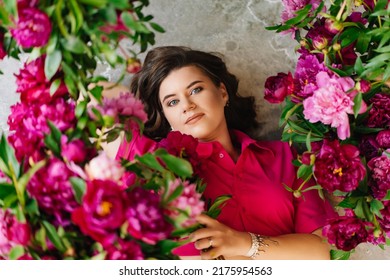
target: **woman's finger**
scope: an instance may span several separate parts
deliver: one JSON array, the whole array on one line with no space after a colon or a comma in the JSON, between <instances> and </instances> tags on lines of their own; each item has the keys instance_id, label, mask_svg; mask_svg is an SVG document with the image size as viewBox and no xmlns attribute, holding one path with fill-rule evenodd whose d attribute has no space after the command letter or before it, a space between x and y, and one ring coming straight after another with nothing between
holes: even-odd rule
<instances>
[{"instance_id":1,"label":"woman's finger","mask_svg":"<svg viewBox=\"0 0 390 280\"><path fill-rule=\"evenodd\" d=\"M196 249L201 250L207 249L211 247L215 246L215 242L212 237L207 237L209 238L205 238L198 240L195 242L194 243Z\"/></svg>"},{"instance_id":2,"label":"woman's finger","mask_svg":"<svg viewBox=\"0 0 390 280\"><path fill-rule=\"evenodd\" d=\"M211 226L215 224L216 223L218 223L218 221L204 214L200 214L202 215L199 215L196 219L199 223L207 227L207 226Z\"/></svg>"}]
</instances>

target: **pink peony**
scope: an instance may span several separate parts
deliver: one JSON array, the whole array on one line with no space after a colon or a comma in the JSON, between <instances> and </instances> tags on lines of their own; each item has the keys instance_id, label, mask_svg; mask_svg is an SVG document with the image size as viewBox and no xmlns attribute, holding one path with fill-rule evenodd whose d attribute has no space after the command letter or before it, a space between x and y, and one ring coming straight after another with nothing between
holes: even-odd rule
<instances>
[{"instance_id":1,"label":"pink peony","mask_svg":"<svg viewBox=\"0 0 390 280\"><path fill-rule=\"evenodd\" d=\"M106 249L107 253L106 259L111 260L143 260L144 258L141 247L138 243L133 240L128 241L122 240L124 239L119 239L117 244L110 246Z\"/></svg>"},{"instance_id":2,"label":"pink peony","mask_svg":"<svg viewBox=\"0 0 390 280\"><path fill-rule=\"evenodd\" d=\"M387 193L390 189L390 157L383 153L383 155L378 157L372 158L367 164L371 172L371 179L373 195L375 198L382 199L386 196Z\"/></svg>"},{"instance_id":3,"label":"pink peony","mask_svg":"<svg viewBox=\"0 0 390 280\"><path fill-rule=\"evenodd\" d=\"M145 242L146 243L154 245L159 241L168 238L171 234L173 227L164 217L164 209L161 208L160 203L160 198L157 194L138 187L128 192L128 197L130 205L126 213L126 217L128 222L128 231L130 235Z\"/></svg>"},{"instance_id":4,"label":"pink peony","mask_svg":"<svg viewBox=\"0 0 390 280\"><path fill-rule=\"evenodd\" d=\"M49 81L45 78L44 67L45 56L42 56L35 60L25 64L16 77L16 81L17 87L16 91L21 94L21 99L22 103L30 104L31 102L48 103L54 98L63 96L68 93L67 89L63 81L60 86L52 96L50 93L51 82L58 78L59 78L60 72L56 75Z\"/></svg>"},{"instance_id":5,"label":"pink peony","mask_svg":"<svg viewBox=\"0 0 390 280\"><path fill-rule=\"evenodd\" d=\"M282 0L282 1L284 8L281 17L283 21L284 22L296 16L296 11L300 10L306 6L306 5L311 4L312 6L312 10L316 9L319 5L321 1L322 0Z\"/></svg>"},{"instance_id":6,"label":"pink peony","mask_svg":"<svg viewBox=\"0 0 390 280\"><path fill-rule=\"evenodd\" d=\"M121 187L115 182L108 180L93 180L88 182L86 193L83 198L82 205L73 211L72 216L72 221L77 225L78 225L83 233L90 236L95 240L101 243L104 247L108 247L116 238L116 231L125 221L125 214L127 205L125 193Z\"/></svg>"},{"instance_id":7,"label":"pink peony","mask_svg":"<svg viewBox=\"0 0 390 280\"><path fill-rule=\"evenodd\" d=\"M14 38L19 45L24 48L39 47L46 45L49 39L52 29L49 17L43 12L38 9L34 8L25 8L18 11L18 21L15 28L11 28L11 33Z\"/></svg>"},{"instance_id":8,"label":"pink peony","mask_svg":"<svg viewBox=\"0 0 390 280\"><path fill-rule=\"evenodd\" d=\"M330 223L323 228L323 235L327 238L329 243L336 246L340 250L349 251L355 248L358 244L366 242L369 236L369 234L366 229L367 223L358 218L349 216L345 216L330 220Z\"/></svg>"},{"instance_id":9,"label":"pink peony","mask_svg":"<svg viewBox=\"0 0 390 280\"><path fill-rule=\"evenodd\" d=\"M61 132L65 132L66 130L75 126L76 124L76 119L74 113L75 106L74 101L66 101L60 98L58 98L47 104L30 104L18 103L15 105L11 106L11 113L8 118L8 123L10 130L8 140L15 150L18 160L32 156L34 160L39 160L43 158L44 154L43 150L45 146L43 141L45 134L50 132L47 121L51 121Z\"/></svg>"},{"instance_id":10,"label":"pink peony","mask_svg":"<svg viewBox=\"0 0 390 280\"><path fill-rule=\"evenodd\" d=\"M325 189L330 192L337 190L345 192L349 192L357 188L359 183L366 176L366 170L359 157L359 151L355 146L348 144L340 145L339 140L332 141L324 140L323 145L315 161L314 168L314 175L318 183Z\"/></svg>"},{"instance_id":11,"label":"pink peony","mask_svg":"<svg viewBox=\"0 0 390 280\"><path fill-rule=\"evenodd\" d=\"M63 226L70 224L70 213L77 207L77 203L74 197L73 189L71 184L68 179L75 174L67 168L64 162L52 157L45 167L41 168L31 179L27 185L27 189L31 196L36 199L40 207L46 214L53 215L55 219L55 223Z\"/></svg>"},{"instance_id":12,"label":"pink peony","mask_svg":"<svg viewBox=\"0 0 390 280\"><path fill-rule=\"evenodd\" d=\"M284 101L285 97L291 94L294 90L294 82L291 73L286 74L284 73L279 73L275 76L268 77L265 83L265 92L264 97L268 102L273 103L280 103Z\"/></svg>"},{"instance_id":13,"label":"pink peony","mask_svg":"<svg viewBox=\"0 0 390 280\"><path fill-rule=\"evenodd\" d=\"M373 97L369 101L372 106L372 107L369 112L369 115L367 121L367 126L370 127L382 128L386 128L390 127L390 95L384 93L381 93L377 94Z\"/></svg>"},{"instance_id":14,"label":"pink peony","mask_svg":"<svg viewBox=\"0 0 390 280\"><path fill-rule=\"evenodd\" d=\"M328 73L324 72L319 72L316 77L318 89L314 91L313 95L303 101L304 113L306 119L313 123L315 123L319 121L337 129L338 136L342 141L350 136L350 130L348 114L353 114L353 98L357 92L347 92L354 88L354 82L351 78L347 77L344 78L330 77ZM359 113L362 113L366 111L366 104L363 102Z\"/></svg>"},{"instance_id":15,"label":"pink peony","mask_svg":"<svg viewBox=\"0 0 390 280\"><path fill-rule=\"evenodd\" d=\"M182 186L183 190L179 197L170 202L167 206L167 212L171 219L177 224L181 227L187 227L196 224L196 217L201 214L204 209L204 203L201 199L201 194L196 192L196 185L190 183L186 181L183 182L178 178L171 182L170 182L167 194L166 195L167 199L171 195L176 191L178 187Z\"/></svg>"},{"instance_id":16,"label":"pink peony","mask_svg":"<svg viewBox=\"0 0 390 280\"><path fill-rule=\"evenodd\" d=\"M121 165L119 161L109 158L106 153L102 152L96 157L91 160L85 168L87 176L91 180L99 179L100 180L110 180L116 182L120 182L123 175L124 175L125 169Z\"/></svg>"},{"instance_id":17,"label":"pink peony","mask_svg":"<svg viewBox=\"0 0 390 280\"><path fill-rule=\"evenodd\" d=\"M67 136L63 135L62 134L61 141L61 155L67 162L72 161L76 163L81 163L85 161L86 159L86 154L87 150L86 150L84 142L80 139L76 139L69 142Z\"/></svg>"},{"instance_id":18,"label":"pink peony","mask_svg":"<svg viewBox=\"0 0 390 280\"><path fill-rule=\"evenodd\" d=\"M20 223L16 218L9 210L4 210L0 207L0 258L7 258L7 256L12 247L18 245L26 246L30 241L31 236L31 232L29 226L24 223Z\"/></svg>"}]
</instances>

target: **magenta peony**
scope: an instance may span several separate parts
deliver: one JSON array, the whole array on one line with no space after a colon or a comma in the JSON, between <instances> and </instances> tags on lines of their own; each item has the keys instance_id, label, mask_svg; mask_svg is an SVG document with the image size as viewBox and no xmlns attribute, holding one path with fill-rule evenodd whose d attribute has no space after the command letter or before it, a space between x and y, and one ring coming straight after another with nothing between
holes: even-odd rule
<instances>
[{"instance_id":1,"label":"magenta peony","mask_svg":"<svg viewBox=\"0 0 390 280\"><path fill-rule=\"evenodd\" d=\"M16 23L16 27L11 29L11 33L14 38L19 45L24 48L39 47L46 45L49 39L52 29L49 17L43 12L38 9L34 8L25 8L18 11L18 22Z\"/></svg>"},{"instance_id":2,"label":"magenta peony","mask_svg":"<svg viewBox=\"0 0 390 280\"><path fill-rule=\"evenodd\" d=\"M45 56L41 56L41 57L35 60L25 64L16 77L16 81L17 87L16 91L21 94L21 99L22 103L26 103L30 104L32 102L44 103L48 103L54 98L58 97L63 96L68 93L67 89L63 81L53 95L50 94L50 88L52 81L56 79L59 74L58 74L49 81L45 78L44 67Z\"/></svg>"},{"instance_id":3,"label":"magenta peony","mask_svg":"<svg viewBox=\"0 0 390 280\"><path fill-rule=\"evenodd\" d=\"M144 258L141 248L141 247L138 243L133 240L127 241L122 239L118 239L117 244L110 246L105 250L107 250L107 254L106 259L113 260L143 260Z\"/></svg>"},{"instance_id":4,"label":"magenta peony","mask_svg":"<svg viewBox=\"0 0 390 280\"><path fill-rule=\"evenodd\" d=\"M369 160L380 155L380 147L377 141L376 142L376 137L373 135L366 135L361 138L361 142L359 144L359 149L361 154L368 160Z\"/></svg>"},{"instance_id":5,"label":"magenta peony","mask_svg":"<svg viewBox=\"0 0 390 280\"><path fill-rule=\"evenodd\" d=\"M61 98L57 98L48 104L39 104L35 103L29 105L21 103L11 106L11 113L8 118L8 123L10 130L8 140L15 150L18 160L32 156L34 160L41 160L44 156L43 150L44 146L44 134L50 132L47 121L51 121L61 132L65 132L66 130L75 126L76 124L76 119L74 113L75 106L74 101L66 101Z\"/></svg>"},{"instance_id":6,"label":"magenta peony","mask_svg":"<svg viewBox=\"0 0 390 280\"><path fill-rule=\"evenodd\" d=\"M108 180L92 180L87 183L87 190L83 198L82 205L73 211L72 216L72 221L77 225L78 225L83 233L90 236L95 240L101 243L105 247L109 247L116 238L116 230L125 222L125 214L127 205L125 193L121 187L115 182Z\"/></svg>"},{"instance_id":7,"label":"magenta peony","mask_svg":"<svg viewBox=\"0 0 390 280\"><path fill-rule=\"evenodd\" d=\"M323 235L327 238L329 243L336 246L339 250L349 251L355 248L358 244L366 242L369 236L369 234L366 228L367 223L355 217L351 216L342 216L344 217L339 217L330 221L328 225L323 228Z\"/></svg>"},{"instance_id":8,"label":"magenta peony","mask_svg":"<svg viewBox=\"0 0 390 280\"><path fill-rule=\"evenodd\" d=\"M87 150L86 150L84 142L80 139L76 139L69 142L67 136L63 135L62 134L61 141L61 156L68 162L72 161L73 162L77 163L81 163L85 161L86 159L86 154Z\"/></svg>"},{"instance_id":9,"label":"magenta peony","mask_svg":"<svg viewBox=\"0 0 390 280\"><path fill-rule=\"evenodd\" d=\"M54 223L60 225L66 225L70 224L70 213L77 207L77 203L74 197L73 189L68 179L75 174L70 171L63 161L56 158L52 158L45 167L41 168L31 179L27 185L27 189L31 196L36 199L40 208L48 214L54 216Z\"/></svg>"},{"instance_id":10,"label":"magenta peony","mask_svg":"<svg viewBox=\"0 0 390 280\"><path fill-rule=\"evenodd\" d=\"M369 112L369 114L367 122L367 126L370 127L375 127L379 128L390 127L390 95L383 93L379 93L370 99L370 103L372 107Z\"/></svg>"},{"instance_id":11,"label":"magenta peony","mask_svg":"<svg viewBox=\"0 0 390 280\"><path fill-rule=\"evenodd\" d=\"M190 183L186 181L182 182L179 178L171 182L170 182L168 190L166 197L168 197L177 190L179 186L183 186L183 191L179 197L172 201L167 205L168 215L175 223L181 227L187 227L196 224L196 217L201 214L204 209L204 203L201 199L201 194L196 192L196 185Z\"/></svg>"},{"instance_id":12,"label":"magenta peony","mask_svg":"<svg viewBox=\"0 0 390 280\"><path fill-rule=\"evenodd\" d=\"M172 131L168 133L167 137L163 139L158 143L158 147L166 149L172 155L186 159L190 162L194 170L194 173L197 173L200 167L201 163L198 154L196 150L198 145L198 140L193 137L193 136L180 133L179 131Z\"/></svg>"},{"instance_id":13,"label":"magenta peony","mask_svg":"<svg viewBox=\"0 0 390 280\"><path fill-rule=\"evenodd\" d=\"M29 243L31 236L30 228L27 224L19 222L13 214L8 210L4 210L0 207L0 258L6 258L9 252L13 246L20 245L25 246Z\"/></svg>"},{"instance_id":14,"label":"magenta peony","mask_svg":"<svg viewBox=\"0 0 390 280\"><path fill-rule=\"evenodd\" d=\"M388 199L387 201L383 201L384 208L381 210L380 211L382 217L378 217L379 224L380 224L382 228L385 232L388 238L390 238L390 202Z\"/></svg>"},{"instance_id":15,"label":"magenta peony","mask_svg":"<svg viewBox=\"0 0 390 280\"><path fill-rule=\"evenodd\" d=\"M324 140L322 147L315 161L314 168L314 175L318 183L325 189L330 192L337 190L345 192L352 191L357 188L359 183L366 176L366 170L359 157L359 150L354 146L349 144L341 145L338 140L331 141L327 140Z\"/></svg>"},{"instance_id":16,"label":"magenta peony","mask_svg":"<svg viewBox=\"0 0 390 280\"><path fill-rule=\"evenodd\" d=\"M292 100L298 104L301 100L301 99L305 99L313 95L313 92L318 88L317 84L316 75L320 72L324 72L328 71L326 67L323 63L320 63L318 59L315 55L303 53L300 57L297 63L296 70L294 76L294 85L295 83L294 91L294 95Z\"/></svg>"},{"instance_id":17,"label":"magenta peony","mask_svg":"<svg viewBox=\"0 0 390 280\"><path fill-rule=\"evenodd\" d=\"M159 241L168 238L171 234L173 227L165 218L163 213L164 209L160 207L160 197L156 194L150 191L140 188L135 188L130 192L128 192L128 197L130 204L130 206L126 213L126 217L128 222L128 231L133 237L141 240L146 243L154 245Z\"/></svg>"},{"instance_id":18,"label":"magenta peony","mask_svg":"<svg viewBox=\"0 0 390 280\"><path fill-rule=\"evenodd\" d=\"M264 97L268 102L273 103L279 103L283 102L286 96L291 94L293 92L294 88L294 84L293 79L291 73L286 74L284 73L279 73L275 76L268 77L265 83L265 92Z\"/></svg>"},{"instance_id":19,"label":"magenta peony","mask_svg":"<svg viewBox=\"0 0 390 280\"><path fill-rule=\"evenodd\" d=\"M383 199L386 195L390 188L390 157L383 153L383 155L371 159L367 164L371 172L371 175L373 196L378 199Z\"/></svg>"},{"instance_id":20,"label":"magenta peony","mask_svg":"<svg viewBox=\"0 0 390 280\"><path fill-rule=\"evenodd\" d=\"M381 131L377 134L376 139L377 142L380 147L384 149L390 148L390 131L389 129L387 130Z\"/></svg>"},{"instance_id":21,"label":"magenta peony","mask_svg":"<svg viewBox=\"0 0 390 280\"><path fill-rule=\"evenodd\" d=\"M282 12L281 17L284 22L296 16L296 11L297 11L303 8L308 4L312 4L312 10L316 9L319 5L321 1L322 0L282 0L284 8Z\"/></svg>"},{"instance_id":22,"label":"magenta peony","mask_svg":"<svg viewBox=\"0 0 390 280\"><path fill-rule=\"evenodd\" d=\"M313 95L303 101L305 119L306 117L310 122L315 123L319 121L325 124L331 125L332 127L337 128L338 137L342 140L350 137L350 128L348 114L353 114L353 101L354 95L358 92L348 92L354 88L354 82L351 78L347 77L342 78L332 77L326 72L319 72L316 77L317 84L319 88L314 91ZM366 111L366 104L363 102L359 113L362 113Z\"/></svg>"},{"instance_id":23,"label":"magenta peony","mask_svg":"<svg viewBox=\"0 0 390 280\"><path fill-rule=\"evenodd\" d=\"M4 35L0 29L0 60L4 58L7 54L4 48L4 42L3 44L4 36Z\"/></svg>"}]
</instances>

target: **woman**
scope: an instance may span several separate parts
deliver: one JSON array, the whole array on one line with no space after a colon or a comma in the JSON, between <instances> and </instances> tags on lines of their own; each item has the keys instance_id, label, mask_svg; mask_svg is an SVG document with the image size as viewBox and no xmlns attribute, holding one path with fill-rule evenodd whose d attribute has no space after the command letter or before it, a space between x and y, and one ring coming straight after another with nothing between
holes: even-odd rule
<instances>
[{"instance_id":1,"label":"woman","mask_svg":"<svg viewBox=\"0 0 390 280\"><path fill-rule=\"evenodd\" d=\"M240 97L237 92L238 82L235 76L229 73L223 60L216 55L181 47L159 47L150 51L146 57L142 70L133 77L131 90L137 93L145 105L149 118L145 126L145 135L154 140L164 139L171 130L191 135L201 141L196 150L204 165L200 175L207 184L204 194L205 199L212 201L222 195L230 194L232 197L223 208L217 220L204 215L199 215L198 220L205 227L192 233L189 237L196 250L191 250L187 247L180 248L175 252L180 255L200 255L202 259L213 259L222 256L227 259L329 259L329 247L321 235L321 229L326 223L326 219L334 214L328 203L320 199L316 191L305 192L303 196L298 198L285 189L284 185L297 189L302 182L296 178L296 171L291 163L294 156L287 144L279 141L271 142L254 141L245 133L256 127L254 103L254 97ZM153 146L153 142L144 142L141 148L135 142L129 143L123 142L116 157L130 158L138 151L142 152Z\"/></svg>"}]
</instances>

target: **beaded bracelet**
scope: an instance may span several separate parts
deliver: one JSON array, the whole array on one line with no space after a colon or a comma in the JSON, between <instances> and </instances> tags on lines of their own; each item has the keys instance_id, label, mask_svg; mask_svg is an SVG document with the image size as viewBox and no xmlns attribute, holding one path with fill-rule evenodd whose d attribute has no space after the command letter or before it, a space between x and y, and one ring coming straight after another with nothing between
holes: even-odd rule
<instances>
[{"instance_id":1,"label":"beaded bracelet","mask_svg":"<svg viewBox=\"0 0 390 280\"><path fill-rule=\"evenodd\" d=\"M255 234L249 232L250 235L252 240L252 244L250 249L248 251L245 256L254 259L259 255L261 251L264 252L264 250L259 248L264 247L268 247L268 244L267 244L263 241L267 238L261 235Z\"/></svg>"}]
</instances>

